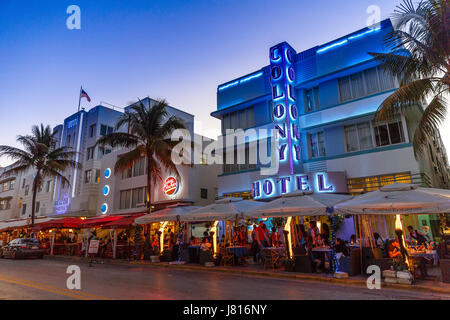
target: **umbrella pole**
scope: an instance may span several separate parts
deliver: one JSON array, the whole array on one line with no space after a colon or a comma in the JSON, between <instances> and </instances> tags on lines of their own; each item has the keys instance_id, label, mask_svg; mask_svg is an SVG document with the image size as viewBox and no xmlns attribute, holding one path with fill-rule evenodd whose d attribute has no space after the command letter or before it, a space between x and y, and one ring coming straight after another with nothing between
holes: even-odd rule
<instances>
[{"instance_id":1,"label":"umbrella pole","mask_svg":"<svg viewBox=\"0 0 450 320\"><path fill-rule=\"evenodd\" d=\"M51 250L50 255L53 255L54 249L55 236L55 232L53 232L52 235L51 246Z\"/></svg>"},{"instance_id":2,"label":"umbrella pole","mask_svg":"<svg viewBox=\"0 0 450 320\"><path fill-rule=\"evenodd\" d=\"M116 259L116 255L117 255L116 251L117 247L117 229L114 229L113 242L113 259Z\"/></svg>"}]
</instances>

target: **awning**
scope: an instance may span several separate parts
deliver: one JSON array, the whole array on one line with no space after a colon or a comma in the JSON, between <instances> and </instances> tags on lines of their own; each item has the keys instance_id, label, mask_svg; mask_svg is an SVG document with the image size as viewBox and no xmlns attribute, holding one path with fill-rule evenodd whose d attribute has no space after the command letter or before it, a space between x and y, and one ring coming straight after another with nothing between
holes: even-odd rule
<instances>
[{"instance_id":1,"label":"awning","mask_svg":"<svg viewBox=\"0 0 450 320\"><path fill-rule=\"evenodd\" d=\"M50 221L35 225L35 226L32 231L38 231L50 229L55 228L70 228L72 229L77 228L81 228L81 224L85 221L80 218L68 217L70 218L57 219L53 219Z\"/></svg>"},{"instance_id":2,"label":"awning","mask_svg":"<svg viewBox=\"0 0 450 320\"><path fill-rule=\"evenodd\" d=\"M2 232L18 228L28 227L26 226L30 225L31 221L30 219L22 219L20 220L10 221L2 223L0 223L0 232ZM39 225L39 226L52 220L54 219L52 218L36 218L35 221L35 227Z\"/></svg>"},{"instance_id":3,"label":"awning","mask_svg":"<svg viewBox=\"0 0 450 320\"><path fill-rule=\"evenodd\" d=\"M123 216L104 216L102 217L86 219L81 225L82 228L88 228L99 227L107 223L113 222L114 221L119 220L123 218Z\"/></svg>"},{"instance_id":4,"label":"awning","mask_svg":"<svg viewBox=\"0 0 450 320\"><path fill-rule=\"evenodd\" d=\"M123 229L132 227L134 223L136 218L140 217L140 215L134 215L136 216L126 217L120 217L122 218L105 224L103 224L102 228L104 229L123 228Z\"/></svg>"}]
</instances>

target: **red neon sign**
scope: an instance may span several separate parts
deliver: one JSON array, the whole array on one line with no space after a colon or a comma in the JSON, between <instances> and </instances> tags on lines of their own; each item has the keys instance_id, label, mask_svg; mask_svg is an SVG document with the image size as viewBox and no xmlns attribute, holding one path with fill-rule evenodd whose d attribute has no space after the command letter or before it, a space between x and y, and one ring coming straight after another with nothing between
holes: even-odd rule
<instances>
[{"instance_id":1,"label":"red neon sign","mask_svg":"<svg viewBox=\"0 0 450 320\"><path fill-rule=\"evenodd\" d=\"M163 188L164 193L168 195L173 195L177 193L179 185L178 186L178 182L174 177L170 177L165 180Z\"/></svg>"}]
</instances>

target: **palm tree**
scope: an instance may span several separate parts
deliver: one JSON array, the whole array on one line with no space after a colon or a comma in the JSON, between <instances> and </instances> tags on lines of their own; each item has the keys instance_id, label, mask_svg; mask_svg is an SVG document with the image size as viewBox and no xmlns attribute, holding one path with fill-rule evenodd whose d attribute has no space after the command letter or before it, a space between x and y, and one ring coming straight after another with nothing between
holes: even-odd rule
<instances>
[{"instance_id":1,"label":"palm tree","mask_svg":"<svg viewBox=\"0 0 450 320\"><path fill-rule=\"evenodd\" d=\"M435 136L446 115L447 107L446 95L448 94L450 85L450 61L449 57L450 41L450 15L449 0L431 0L421 1L415 6L411 0L404 0L403 4L397 6L393 16L396 27L385 39L385 43L390 50L389 53L371 53L377 60L381 61L385 69L400 78L400 88L383 101L375 116L375 120L381 121L392 119L400 111L406 111L429 99L428 106L424 109L414 135L414 151L416 159L431 137Z\"/></svg>"},{"instance_id":2,"label":"palm tree","mask_svg":"<svg viewBox=\"0 0 450 320\"><path fill-rule=\"evenodd\" d=\"M124 171L130 168L139 160L145 156L147 160L147 207L151 213L151 205L152 183L155 184L158 180L162 182L162 174L161 167L179 177L179 173L171 157L172 150L176 143L170 140L170 135L177 129L186 129L184 122L176 116L169 116L167 109L168 105L165 100L156 100L154 104L147 106L141 101L131 106L118 120L115 127L115 132L100 138L97 142L97 144L123 147L131 150L121 155L115 165L115 173ZM127 132L118 132L123 125L127 126Z\"/></svg>"},{"instance_id":3,"label":"palm tree","mask_svg":"<svg viewBox=\"0 0 450 320\"><path fill-rule=\"evenodd\" d=\"M64 170L68 168L81 168L81 164L73 160L77 153L71 150L67 147L56 148L55 132L52 133L50 126L41 124L40 126L33 126L31 135L21 136L17 136L17 142L23 145L24 150L6 145L0 145L0 156L5 156L16 161L0 175L0 178L9 174L16 175L31 170L35 170L32 189L32 203L31 226L34 227L37 190L41 187L42 183L46 177L59 178L70 184L69 180L63 176Z\"/></svg>"}]
</instances>

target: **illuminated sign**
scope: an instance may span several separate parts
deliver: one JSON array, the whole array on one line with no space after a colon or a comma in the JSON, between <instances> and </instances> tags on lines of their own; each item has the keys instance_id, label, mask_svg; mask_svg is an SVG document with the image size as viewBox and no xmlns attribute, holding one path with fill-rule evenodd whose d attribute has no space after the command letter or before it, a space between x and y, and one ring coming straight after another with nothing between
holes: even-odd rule
<instances>
[{"instance_id":1,"label":"illuminated sign","mask_svg":"<svg viewBox=\"0 0 450 320\"><path fill-rule=\"evenodd\" d=\"M179 186L179 184L177 180L173 177L170 177L166 179L163 186L163 190L166 195L174 195L178 192Z\"/></svg>"},{"instance_id":2,"label":"illuminated sign","mask_svg":"<svg viewBox=\"0 0 450 320\"><path fill-rule=\"evenodd\" d=\"M280 169L294 175L294 167L300 160L301 155L300 142L300 135L298 123L298 109L296 103L294 84L295 80L295 67L294 65L296 53L292 47L285 42L275 46L270 49L270 69L272 92L273 107L272 112L272 117L279 139L279 149Z\"/></svg>"},{"instance_id":3,"label":"illuminated sign","mask_svg":"<svg viewBox=\"0 0 450 320\"><path fill-rule=\"evenodd\" d=\"M108 211L108 205L109 204L105 203L101 206L101 210L100 208L102 214L106 214Z\"/></svg>"},{"instance_id":4,"label":"illuminated sign","mask_svg":"<svg viewBox=\"0 0 450 320\"><path fill-rule=\"evenodd\" d=\"M64 199L55 201L55 213L58 214L63 214L67 213L67 211L70 205L70 199L68 194L67 194L62 198Z\"/></svg>"},{"instance_id":5,"label":"illuminated sign","mask_svg":"<svg viewBox=\"0 0 450 320\"><path fill-rule=\"evenodd\" d=\"M104 171L104 175L106 179L109 179L111 176L111 172L112 172L110 168L108 168Z\"/></svg>"},{"instance_id":6,"label":"illuminated sign","mask_svg":"<svg viewBox=\"0 0 450 320\"><path fill-rule=\"evenodd\" d=\"M260 199L276 197L289 193L297 191L313 191L317 193L348 193L347 181L345 172L318 172L316 173L302 174L283 176L272 178L268 178L256 181L252 183L252 193L254 199Z\"/></svg>"}]
</instances>

